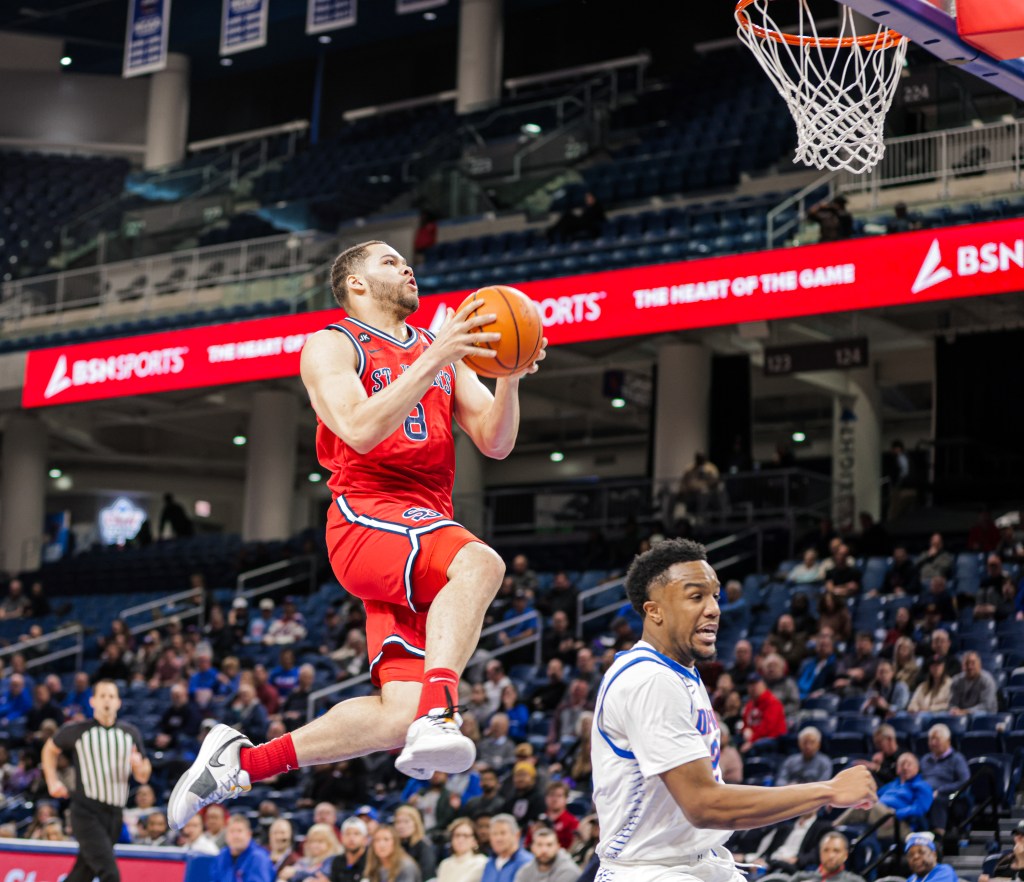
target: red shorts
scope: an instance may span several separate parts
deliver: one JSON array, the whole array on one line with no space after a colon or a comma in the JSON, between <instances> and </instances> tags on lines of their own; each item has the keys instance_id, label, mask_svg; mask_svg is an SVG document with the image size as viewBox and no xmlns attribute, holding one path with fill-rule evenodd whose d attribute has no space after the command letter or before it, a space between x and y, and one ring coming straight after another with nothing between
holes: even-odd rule
<instances>
[{"instance_id":1,"label":"red shorts","mask_svg":"<svg viewBox=\"0 0 1024 882\"><path fill-rule=\"evenodd\" d=\"M481 541L460 524L435 511L406 503L361 497L353 502L340 495L329 508L326 536L330 561L336 578L347 591L362 600L366 609L366 632L371 678L376 685L391 681L421 681L424 667L427 610L435 597L448 581L447 571L458 552L468 544Z\"/></svg>"}]
</instances>

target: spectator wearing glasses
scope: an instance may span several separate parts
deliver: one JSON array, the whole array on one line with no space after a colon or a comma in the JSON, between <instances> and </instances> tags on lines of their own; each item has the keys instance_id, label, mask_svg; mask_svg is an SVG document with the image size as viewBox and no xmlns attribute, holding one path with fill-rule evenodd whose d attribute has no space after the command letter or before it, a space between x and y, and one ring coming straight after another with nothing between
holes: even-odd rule
<instances>
[{"instance_id":1,"label":"spectator wearing glasses","mask_svg":"<svg viewBox=\"0 0 1024 882\"><path fill-rule=\"evenodd\" d=\"M440 862L437 869L437 882L479 882L488 858L479 852L474 825L470 818L462 817L453 821L448 828L448 832L451 855Z\"/></svg>"}]
</instances>

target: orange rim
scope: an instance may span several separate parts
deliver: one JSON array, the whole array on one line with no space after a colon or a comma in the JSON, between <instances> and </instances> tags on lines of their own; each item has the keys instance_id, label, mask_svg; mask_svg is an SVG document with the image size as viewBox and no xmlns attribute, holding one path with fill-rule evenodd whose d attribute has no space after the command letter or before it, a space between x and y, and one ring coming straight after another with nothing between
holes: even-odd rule
<instances>
[{"instance_id":1,"label":"orange rim","mask_svg":"<svg viewBox=\"0 0 1024 882\"><path fill-rule=\"evenodd\" d=\"M740 26L761 39L768 39L793 46L817 46L821 48L851 48L855 45L870 51L878 51L894 48L904 39L902 35L888 28L884 28L875 34L843 38L813 37L789 34L759 26L752 21L745 10L757 0L738 0L735 11L736 17Z\"/></svg>"}]
</instances>

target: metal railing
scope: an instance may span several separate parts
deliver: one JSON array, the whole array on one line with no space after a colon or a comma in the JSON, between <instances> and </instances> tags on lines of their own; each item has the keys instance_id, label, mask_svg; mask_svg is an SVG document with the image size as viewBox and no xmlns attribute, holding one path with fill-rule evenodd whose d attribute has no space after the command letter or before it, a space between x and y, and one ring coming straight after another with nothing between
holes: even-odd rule
<instances>
[{"instance_id":1,"label":"metal railing","mask_svg":"<svg viewBox=\"0 0 1024 882\"><path fill-rule=\"evenodd\" d=\"M534 665L540 665L542 657L542 642L544 630L544 616L537 611L529 611L506 621L495 623L482 629L478 643L479 649L466 667L469 668L491 658L499 658L519 649L533 645ZM370 683L370 673L365 673L339 683L332 684L310 693L307 700L307 722L316 716L316 709L321 700ZM485 648L489 638L495 636L511 627L532 620L536 622L536 632L524 638L511 640L508 644ZM339 697L334 703L343 699Z\"/></svg>"},{"instance_id":2,"label":"metal railing","mask_svg":"<svg viewBox=\"0 0 1024 882\"><path fill-rule=\"evenodd\" d=\"M806 216L811 196L826 188L830 198L834 191L834 182L838 172L831 172L809 184L768 211L766 222L766 239L768 248L773 248L797 234Z\"/></svg>"},{"instance_id":3,"label":"metal railing","mask_svg":"<svg viewBox=\"0 0 1024 882\"><path fill-rule=\"evenodd\" d=\"M174 620L178 621L196 618L201 629L205 623L205 591L198 587L159 598L121 610L118 617L125 622L133 636L147 632L155 628L160 628ZM128 620L146 613L151 614L142 622L132 626ZM152 611L158 611L155 617Z\"/></svg>"},{"instance_id":4,"label":"metal railing","mask_svg":"<svg viewBox=\"0 0 1024 882\"><path fill-rule=\"evenodd\" d=\"M316 557L312 555L302 555L254 569L240 574L236 581L236 594L249 600L273 592L305 586L305 593L311 595L316 592Z\"/></svg>"},{"instance_id":5,"label":"metal railing","mask_svg":"<svg viewBox=\"0 0 1024 882\"><path fill-rule=\"evenodd\" d=\"M26 658L26 669L50 665L59 659L75 656L75 670L82 670L84 650L84 627L76 623L64 626L54 631L0 649L0 659L20 653L24 654L25 650L35 647L43 647L44 654ZM62 649L50 650L52 643L71 638L73 645Z\"/></svg>"},{"instance_id":6,"label":"metal railing","mask_svg":"<svg viewBox=\"0 0 1024 882\"><path fill-rule=\"evenodd\" d=\"M44 327L63 324L66 319L81 323L119 318L134 319L157 313L176 312L201 306L228 306L284 299L292 302L305 286L302 276L335 255L335 238L311 232L274 236L200 248L5 282L0 289L0 318L9 323L40 316L53 317ZM82 309L93 309L97 312L87 318L74 314Z\"/></svg>"},{"instance_id":7,"label":"metal railing","mask_svg":"<svg viewBox=\"0 0 1024 882\"><path fill-rule=\"evenodd\" d=\"M934 182L938 186L937 198L950 196L952 181L995 173L1008 173L1012 178L1011 187L1021 190L1024 161L1024 122L1015 119L995 123L890 139L886 141L885 154L876 168L865 175L854 175L847 172L838 172L837 187L842 192L852 194L870 194L876 206L880 188Z\"/></svg>"}]
</instances>

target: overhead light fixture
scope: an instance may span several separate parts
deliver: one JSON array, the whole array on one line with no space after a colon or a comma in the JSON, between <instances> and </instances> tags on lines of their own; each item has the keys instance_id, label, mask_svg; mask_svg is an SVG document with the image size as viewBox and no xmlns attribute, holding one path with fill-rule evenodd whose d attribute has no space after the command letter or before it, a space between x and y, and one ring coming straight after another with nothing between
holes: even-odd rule
<instances>
[{"instance_id":1,"label":"overhead light fixture","mask_svg":"<svg viewBox=\"0 0 1024 882\"><path fill-rule=\"evenodd\" d=\"M56 480L55 485L57 489L64 491L72 489L73 483L71 476L67 475L62 475Z\"/></svg>"},{"instance_id":2,"label":"overhead light fixture","mask_svg":"<svg viewBox=\"0 0 1024 882\"><path fill-rule=\"evenodd\" d=\"M211 516L212 510L211 502L207 500L197 499L194 503L194 512L197 517L207 518Z\"/></svg>"},{"instance_id":3,"label":"overhead light fixture","mask_svg":"<svg viewBox=\"0 0 1024 882\"><path fill-rule=\"evenodd\" d=\"M48 474L51 479L57 479L61 477L63 473L61 469L57 468L51 468Z\"/></svg>"},{"instance_id":4,"label":"overhead light fixture","mask_svg":"<svg viewBox=\"0 0 1024 882\"><path fill-rule=\"evenodd\" d=\"M247 437L243 434L236 434L232 439L232 443L236 446L245 446L247 443Z\"/></svg>"},{"instance_id":5,"label":"overhead light fixture","mask_svg":"<svg viewBox=\"0 0 1024 882\"><path fill-rule=\"evenodd\" d=\"M616 397L611 399L611 405L613 408L620 409L626 407L626 400L621 397Z\"/></svg>"},{"instance_id":6,"label":"overhead light fixture","mask_svg":"<svg viewBox=\"0 0 1024 882\"><path fill-rule=\"evenodd\" d=\"M322 481L322 477L321 473L317 472L310 472L308 475L308 479L310 483L318 483Z\"/></svg>"},{"instance_id":7,"label":"overhead light fixture","mask_svg":"<svg viewBox=\"0 0 1024 882\"><path fill-rule=\"evenodd\" d=\"M64 67L70 66L73 60L71 56L66 55L61 57L60 61L60 65Z\"/></svg>"},{"instance_id":8,"label":"overhead light fixture","mask_svg":"<svg viewBox=\"0 0 1024 882\"><path fill-rule=\"evenodd\" d=\"M539 135L542 131L542 127L536 123L524 123L521 127L521 133L529 135Z\"/></svg>"},{"instance_id":9,"label":"overhead light fixture","mask_svg":"<svg viewBox=\"0 0 1024 882\"><path fill-rule=\"evenodd\" d=\"M329 35L323 34L318 37L318 42L323 45L327 45L332 43L332 39Z\"/></svg>"},{"instance_id":10,"label":"overhead light fixture","mask_svg":"<svg viewBox=\"0 0 1024 882\"><path fill-rule=\"evenodd\" d=\"M433 21L437 20L437 13L430 11L423 13L423 19L427 21Z\"/></svg>"},{"instance_id":11,"label":"overhead light fixture","mask_svg":"<svg viewBox=\"0 0 1024 882\"><path fill-rule=\"evenodd\" d=\"M220 60L220 65L224 67L229 67L233 65L233 59L229 57L222 57Z\"/></svg>"},{"instance_id":12,"label":"overhead light fixture","mask_svg":"<svg viewBox=\"0 0 1024 882\"><path fill-rule=\"evenodd\" d=\"M801 431L796 431L792 433L792 438L793 442L798 443L802 443L806 441L806 434Z\"/></svg>"},{"instance_id":13,"label":"overhead light fixture","mask_svg":"<svg viewBox=\"0 0 1024 882\"><path fill-rule=\"evenodd\" d=\"M560 451L552 451L549 456L550 460L555 463L562 462L565 457L564 453Z\"/></svg>"}]
</instances>

